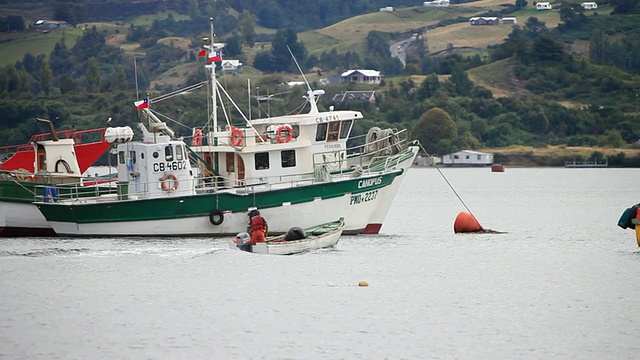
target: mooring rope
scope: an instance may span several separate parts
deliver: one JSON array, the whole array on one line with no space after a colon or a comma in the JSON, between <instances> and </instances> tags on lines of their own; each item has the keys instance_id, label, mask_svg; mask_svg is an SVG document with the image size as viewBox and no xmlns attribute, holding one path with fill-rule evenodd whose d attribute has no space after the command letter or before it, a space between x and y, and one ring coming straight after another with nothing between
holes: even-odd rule
<instances>
[{"instance_id":1,"label":"mooring rope","mask_svg":"<svg viewBox=\"0 0 640 360\"><path fill-rule=\"evenodd\" d=\"M469 214L477 221L477 219L473 213L471 211L464 201L446 177L433 159L433 158L429 153L423 146L420 142L420 147L432 161L433 165L437 170L450 188L462 204Z\"/></svg>"}]
</instances>

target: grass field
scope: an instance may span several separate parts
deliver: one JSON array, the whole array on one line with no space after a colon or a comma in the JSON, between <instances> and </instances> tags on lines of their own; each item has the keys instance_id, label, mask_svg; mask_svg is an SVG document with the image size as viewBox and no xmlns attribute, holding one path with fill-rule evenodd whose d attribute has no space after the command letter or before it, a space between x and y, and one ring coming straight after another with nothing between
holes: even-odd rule
<instances>
[{"instance_id":1,"label":"grass field","mask_svg":"<svg viewBox=\"0 0 640 360\"><path fill-rule=\"evenodd\" d=\"M73 29L57 30L44 33L33 31L25 32L25 35L5 42L0 43L0 66L12 64L23 59L26 53L30 53L36 56L43 54L48 56L53 50L56 44L64 37L67 48L73 47L78 39L82 34L82 30L78 28Z\"/></svg>"}]
</instances>

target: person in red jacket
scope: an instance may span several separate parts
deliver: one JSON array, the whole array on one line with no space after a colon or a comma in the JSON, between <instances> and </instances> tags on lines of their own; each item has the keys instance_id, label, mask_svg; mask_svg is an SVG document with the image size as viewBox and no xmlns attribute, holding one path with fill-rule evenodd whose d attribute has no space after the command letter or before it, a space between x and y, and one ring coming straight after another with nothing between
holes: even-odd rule
<instances>
[{"instance_id":1,"label":"person in red jacket","mask_svg":"<svg viewBox=\"0 0 640 360\"><path fill-rule=\"evenodd\" d=\"M264 242L267 235L268 229L268 225L265 219L261 216L259 211L256 208L248 213L249 218L249 222L248 231L251 237L252 244L254 245L259 242Z\"/></svg>"}]
</instances>

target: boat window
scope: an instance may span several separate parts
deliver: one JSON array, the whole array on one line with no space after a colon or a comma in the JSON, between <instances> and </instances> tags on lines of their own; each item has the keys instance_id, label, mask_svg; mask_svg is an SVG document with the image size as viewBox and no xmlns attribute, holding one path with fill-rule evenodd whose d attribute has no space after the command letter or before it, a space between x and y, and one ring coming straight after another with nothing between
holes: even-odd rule
<instances>
[{"instance_id":1,"label":"boat window","mask_svg":"<svg viewBox=\"0 0 640 360\"><path fill-rule=\"evenodd\" d=\"M176 147L176 160L179 161L183 160L183 146L180 145Z\"/></svg>"},{"instance_id":2,"label":"boat window","mask_svg":"<svg viewBox=\"0 0 640 360\"><path fill-rule=\"evenodd\" d=\"M340 132L340 139L342 139L347 138L350 132L351 126L353 121L351 120L347 120L342 122Z\"/></svg>"},{"instance_id":3,"label":"boat window","mask_svg":"<svg viewBox=\"0 0 640 360\"><path fill-rule=\"evenodd\" d=\"M119 164L124 164L125 162L125 155L124 151L119 151L118 156L118 160Z\"/></svg>"},{"instance_id":4,"label":"boat window","mask_svg":"<svg viewBox=\"0 0 640 360\"><path fill-rule=\"evenodd\" d=\"M340 121L329 122L328 136L327 141L337 141L339 136L340 125Z\"/></svg>"},{"instance_id":5,"label":"boat window","mask_svg":"<svg viewBox=\"0 0 640 360\"><path fill-rule=\"evenodd\" d=\"M263 153L256 153L254 159L255 157L255 168L256 170L260 170L269 169L270 165L269 160L269 153L265 152Z\"/></svg>"},{"instance_id":6,"label":"boat window","mask_svg":"<svg viewBox=\"0 0 640 360\"><path fill-rule=\"evenodd\" d=\"M129 157L134 165L136 162L136 152L134 151L130 151L129 153Z\"/></svg>"},{"instance_id":7,"label":"boat window","mask_svg":"<svg viewBox=\"0 0 640 360\"><path fill-rule=\"evenodd\" d=\"M281 163L283 168L291 167L295 167L296 165L295 150L286 150L281 152Z\"/></svg>"},{"instance_id":8,"label":"boat window","mask_svg":"<svg viewBox=\"0 0 640 360\"><path fill-rule=\"evenodd\" d=\"M293 138L298 138L298 137L300 134L300 130L299 125L292 125L292 130L293 130L292 134Z\"/></svg>"},{"instance_id":9,"label":"boat window","mask_svg":"<svg viewBox=\"0 0 640 360\"><path fill-rule=\"evenodd\" d=\"M318 141L322 141L326 140L327 130L328 123L321 123L317 125L316 139L314 140Z\"/></svg>"},{"instance_id":10,"label":"boat window","mask_svg":"<svg viewBox=\"0 0 640 360\"><path fill-rule=\"evenodd\" d=\"M159 154L157 151L154 151L152 155L154 159L155 158L158 158Z\"/></svg>"},{"instance_id":11,"label":"boat window","mask_svg":"<svg viewBox=\"0 0 640 360\"><path fill-rule=\"evenodd\" d=\"M165 147L165 160L168 161L173 161L174 157L173 156L173 149L171 145Z\"/></svg>"},{"instance_id":12,"label":"boat window","mask_svg":"<svg viewBox=\"0 0 640 360\"><path fill-rule=\"evenodd\" d=\"M235 172L234 157L234 153L226 153L226 162L227 172L231 173ZM209 163L211 161L210 157L209 159Z\"/></svg>"}]
</instances>

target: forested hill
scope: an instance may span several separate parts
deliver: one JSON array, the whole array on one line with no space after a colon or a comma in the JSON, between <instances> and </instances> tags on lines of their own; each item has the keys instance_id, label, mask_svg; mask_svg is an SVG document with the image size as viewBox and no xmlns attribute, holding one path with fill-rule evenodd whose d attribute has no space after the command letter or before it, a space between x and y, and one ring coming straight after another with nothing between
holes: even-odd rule
<instances>
[{"instance_id":1,"label":"forested hill","mask_svg":"<svg viewBox=\"0 0 640 360\"><path fill-rule=\"evenodd\" d=\"M300 79L298 64L314 88L324 88L326 95L318 102L321 108L361 110L365 118L353 128L358 136L371 126L405 128L433 154L444 154L463 149L520 146L569 146L627 148L640 146L640 3L636 0L617 0L600 4L597 11L584 11L578 0L560 4L554 11L538 12L532 3L522 0L507 5L497 0L482 0L466 3L456 2L445 9L422 6L421 0L407 7L408 1L206 0L76 0L72 2L36 0L0 1L0 145L23 143L34 133L42 131L33 118L49 118L60 129L100 127L111 117L111 126L133 125L139 120L132 102L139 97L160 95L205 80L204 58L198 56L209 28L209 17L213 16L217 40L227 43L222 58L240 61L243 65L234 72L218 72L234 98L248 100L238 104L243 112L295 113L304 89L300 87L287 88L285 83ZM153 106L174 120L177 132L187 136L207 122L206 91L202 89ZM374 69L383 73L382 83L365 85L339 83L340 74L349 69ZM518 25L471 26L469 19L476 16L517 17ZM348 90L374 90L374 102L333 100ZM69 26L45 29L34 26L37 19L67 20ZM640 160L619 156L608 164L624 166L640 164ZM399 43L403 45L404 62L397 57ZM274 101L257 103L258 94ZM385 6L394 6L394 12L379 12ZM247 79L251 79L252 93L247 95ZM299 63L293 63L289 48Z\"/></svg>"}]
</instances>

